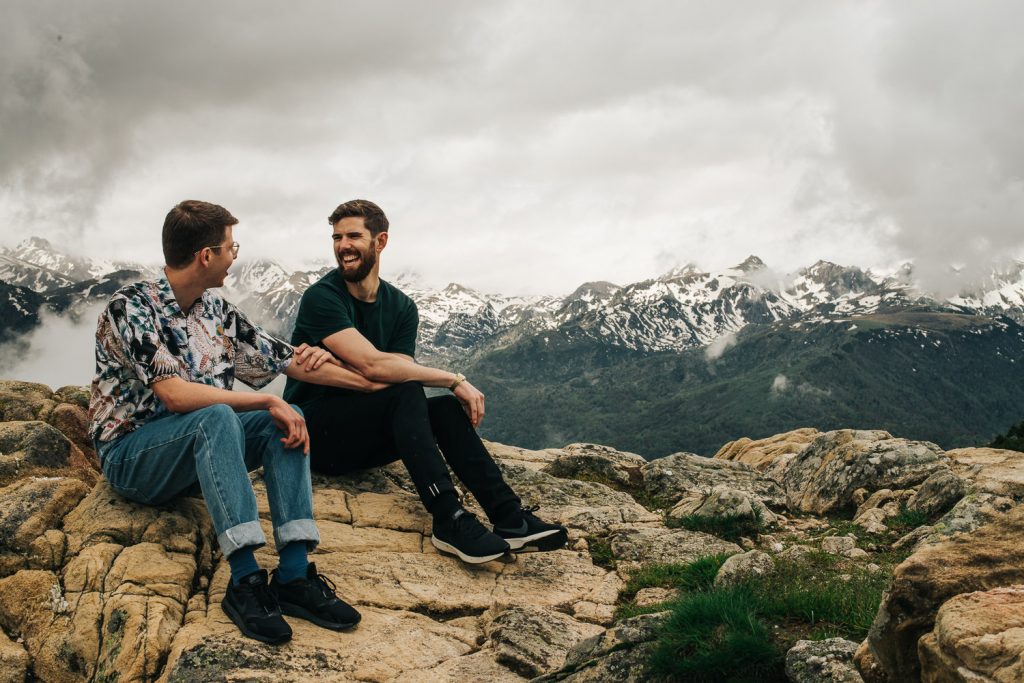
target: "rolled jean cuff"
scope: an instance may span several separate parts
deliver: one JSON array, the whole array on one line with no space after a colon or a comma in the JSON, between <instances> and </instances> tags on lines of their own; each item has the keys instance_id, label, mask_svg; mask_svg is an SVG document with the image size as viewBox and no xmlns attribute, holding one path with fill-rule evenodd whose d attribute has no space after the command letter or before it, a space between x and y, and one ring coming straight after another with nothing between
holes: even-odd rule
<instances>
[{"instance_id":1,"label":"rolled jean cuff","mask_svg":"<svg viewBox=\"0 0 1024 683\"><path fill-rule=\"evenodd\" d=\"M226 530L217 536L218 543L225 558L241 548L246 547L260 547L266 544L266 538L258 521L250 521L237 525Z\"/></svg>"},{"instance_id":2,"label":"rolled jean cuff","mask_svg":"<svg viewBox=\"0 0 1024 683\"><path fill-rule=\"evenodd\" d=\"M278 550L290 543L298 541L305 541L310 552L320 543L320 536L315 522L311 519L300 519L288 522L274 529L274 535L276 546Z\"/></svg>"}]
</instances>

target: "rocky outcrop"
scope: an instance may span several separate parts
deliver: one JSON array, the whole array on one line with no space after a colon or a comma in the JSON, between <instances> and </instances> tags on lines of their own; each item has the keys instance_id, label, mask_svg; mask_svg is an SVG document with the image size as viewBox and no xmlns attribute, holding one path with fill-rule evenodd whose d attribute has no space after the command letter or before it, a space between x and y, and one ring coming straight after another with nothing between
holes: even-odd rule
<instances>
[{"instance_id":1,"label":"rocky outcrop","mask_svg":"<svg viewBox=\"0 0 1024 683\"><path fill-rule=\"evenodd\" d=\"M667 507L671 508L682 499L692 494L700 494L719 485L751 495L767 505L780 506L784 504L785 498L782 488L774 481L763 476L751 467L743 463L719 459L711 459L688 453L678 453L649 462L642 469L643 493L654 501L660 501Z\"/></svg>"},{"instance_id":2,"label":"rocky outcrop","mask_svg":"<svg viewBox=\"0 0 1024 683\"><path fill-rule=\"evenodd\" d=\"M921 664L921 679L923 683L940 683L948 681L993 681L1010 683L1024 680L1024 586L1013 586L959 595L946 602L938 612L933 630L919 641L918 647Z\"/></svg>"},{"instance_id":3,"label":"rocky outcrop","mask_svg":"<svg viewBox=\"0 0 1024 683\"><path fill-rule=\"evenodd\" d=\"M919 678L918 640L933 628L939 608L948 600L960 594L1024 583L1024 546L1020 542L1024 529L1024 507L1017 506L1006 514L968 534L959 534L944 542L923 547L896 568L892 582L884 597L868 637L870 650L878 664L891 681L911 681Z\"/></svg>"},{"instance_id":4,"label":"rocky outcrop","mask_svg":"<svg viewBox=\"0 0 1024 683\"><path fill-rule=\"evenodd\" d=\"M638 490L642 487L643 479L641 471L647 461L639 455L618 451L606 446L580 443L567 445L552 462L544 467L543 471L558 477L601 482L619 490L630 491Z\"/></svg>"},{"instance_id":5,"label":"rocky outcrop","mask_svg":"<svg viewBox=\"0 0 1024 683\"><path fill-rule=\"evenodd\" d=\"M583 641L569 651L564 668L536 679L533 683L552 683L559 680L568 683L638 683L648 680L646 665L656 644L658 629L668 616L667 612L639 616L625 620L603 633Z\"/></svg>"},{"instance_id":6,"label":"rocky outcrop","mask_svg":"<svg viewBox=\"0 0 1024 683\"><path fill-rule=\"evenodd\" d=\"M746 437L727 443L715 454L713 458L743 463L779 482L786 465L809 445L820 433L817 429L803 428L757 440L752 440Z\"/></svg>"},{"instance_id":7,"label":"rocky outcrop","mask_svg":"<svg viewBox=\"0 0 1024 683\"><path fill-rule=\"evenodd\" d=\"M1024 499L1024 453L1017 451L987 448L964 448L946 451L952 471L964 480L972 491L989 493L1000 496L1012 497L1019 500Z\"/></svg>"},{"instance_id":8,"label":"rocky outcrop","mask_svg":"<svg viewBox=\"0 0 1024 683\"><path fill-rule=\"evenodd\" d=\"M783 477L783 482L788 508L820 515L852 505L854 492L862 488L872 492L881 489L907 489L922 483L936 471L947 469L948 460L940 449L932 443L893 438L885 431L838 430L819 435L811 444L790 462Z\"/></svg>"},{"instance_id":9,"label":"rocky outcrop","mask_svg":"<svg viewBox=\"0 0 1024 683\"><path fill-rule=\"evenodd\" d=\"M707 491L693 491L686 494L668 513L668 519L678 519L693 515L702 517L743 518L760 521L765 527L774 526L777 518L760 499L753 495L724 485L718 485Z\"/></svg>"}]
</instances>

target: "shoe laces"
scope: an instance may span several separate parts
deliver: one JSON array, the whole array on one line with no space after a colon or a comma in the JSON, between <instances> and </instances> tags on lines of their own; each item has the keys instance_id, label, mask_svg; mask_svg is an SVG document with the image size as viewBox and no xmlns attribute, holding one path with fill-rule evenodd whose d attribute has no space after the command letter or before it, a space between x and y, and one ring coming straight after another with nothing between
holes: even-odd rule
<instances>
[{"instance_id":1,"label":"shoe laces","mask_svg":"<svg viewBox=\"0 0 1024 683\"><path fill-rule=\"evenodd\" d=\"M487 529L478 519L474 514L463 509L462 514L458 514L453 521L456 528L467 533L475 537L483 536L489 533Z\"/></svg>"},{"instance_id":2,"label":"shoe laces","mask_svg":"<svg viewBox=\"0 0 1024 683\"><path fill-rule=\"evenodd\" d=\"M247 586L259 606L268 614L279 611L280 607L276 598L267 583L263 582L258 584L248 584Z\"/></svg>"},{"instance_id":3,"label":"shoe laces","mask_svg":"<svg viewBox=\"0 0 1024 683\"><path fill-rule=\"evenodd\" d=\"M313 579L310 579L324 597L331 598L336 597L337 586L332 580L323 574L317 573Z\"/></svg>"}]
</instances>

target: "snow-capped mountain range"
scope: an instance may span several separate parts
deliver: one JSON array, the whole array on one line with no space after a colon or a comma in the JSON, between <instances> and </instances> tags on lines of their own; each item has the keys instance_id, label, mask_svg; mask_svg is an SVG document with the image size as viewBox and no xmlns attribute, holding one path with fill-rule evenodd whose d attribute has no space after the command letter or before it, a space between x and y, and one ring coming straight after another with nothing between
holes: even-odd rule
<instances>
[{"instance_id":1,"label":"snow-capped mountain range","mask_svg":"<svg viewBox=\"0 0 1024 683\"><path fill-rule=\"evenodd\" d=\"M892 274L878 275L869 270L820 261L789 276L778 277L755 255L738 265L720 272L705 272L693 265L678 268L656 278L622 286L606 282L585 283L566 297L516 297L483 293L453 283L440 290L423 287L413 275L403 274L387 279L411 296L419 306L421 325L419 342L421 355L439 357L473 354L504 346L525 335L558 329L568 336L641 351L672 351L704 346L747 325L785 320L821 322L912 308L1024 319L1024 262L994 273L983 287L943 301L915 291L909 263ZM60 252L44 239L33 236L13 248L0 250L0 320L8 338L35 325L40 307L74 313L76 309L109 296L119 283L160 273L158 266L74 258ZM302 292L331 269L329 265L319 270L290 272L272 260L258 260L236 264L224 294L269 329L288 337Z\"/></svg>"}]
</instances>

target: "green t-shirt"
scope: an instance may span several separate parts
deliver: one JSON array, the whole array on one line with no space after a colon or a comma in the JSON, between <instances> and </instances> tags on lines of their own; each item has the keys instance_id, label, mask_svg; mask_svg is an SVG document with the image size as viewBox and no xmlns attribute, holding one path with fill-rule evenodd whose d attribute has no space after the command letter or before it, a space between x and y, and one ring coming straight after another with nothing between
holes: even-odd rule
<instances>
[{"instance_id":1,"label":"green t-shirt","mask_svg":"<svg viewBox=\"0 0 1024 683\"><path fill-rule=\"evenodd\" d=\"M397 353L414 356L419 317L415 303L399 290L381 279L376 301L369 304L354 298L348 291L338 270L334 269L307 289L301 299L291 342L294 346L304 343L323 347L322 340L335 333L350 328L355 328L378 350L389 353ZM303 406L330 393L344 390L304 382L288 378L284 394L285 401Z\"/></svg>"}]
</instances>

